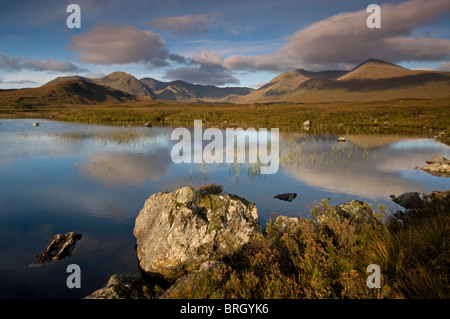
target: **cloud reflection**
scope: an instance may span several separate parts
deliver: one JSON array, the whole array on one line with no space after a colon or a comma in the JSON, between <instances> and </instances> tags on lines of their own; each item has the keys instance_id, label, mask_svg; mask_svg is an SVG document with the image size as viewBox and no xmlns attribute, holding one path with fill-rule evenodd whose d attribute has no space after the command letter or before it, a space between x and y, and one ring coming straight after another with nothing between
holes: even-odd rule
<instances>
[{"instance_id":1,"label":"cloud reflection","mask_svg":"<svg viewBox=\"0 0 450 319\"><path fill-rule=\"evenodd\" d=\"M85 163L80 167L79 171L86 177L99 181L108 186L121 185L141 185L149 181L156 180L162 177L168 172L171 162L171 158L166 152L152 153L112 152L99 153L89 154Z\"/></svg>"},{"instance_id":2,"label":"cloud reflection","mask_svg":"<svg viewBox=\"0 0 450 319\"><path fill-rule=\"evenodd\" d=\"M282 165L284 173L309 185L333 192L344 193L371 198L386 198L392 194L399 194L412 191L427 192L429 187L423 179L424 172L416 169L423 164L426 160L435 154L448 154L449 148L443 144L428 139L424 144L422 140L412 141L399 141L396 137L390 141L381 139L380 141L367 139L362 144L360 138L349 137L345 144L340 144L334 140L328 139L312 142L309 138L297 139L295 143L283 144L281 147L284 158ZM352 144L351 140L357 140L357 144ZM444 184L448 181L439 180ZM290 158L287 154L293 154ZM450 186L450 179L447 184Z\"/></svg>"}]
</instances>

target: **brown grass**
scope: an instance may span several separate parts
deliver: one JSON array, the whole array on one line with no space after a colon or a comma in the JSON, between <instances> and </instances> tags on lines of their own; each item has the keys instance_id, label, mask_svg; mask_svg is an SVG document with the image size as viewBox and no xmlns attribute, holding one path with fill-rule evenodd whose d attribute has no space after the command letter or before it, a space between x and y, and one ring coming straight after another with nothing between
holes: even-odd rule
<instances>
[{"instance_id":1,"label":"brown grass","mask_svg":"<svg viewBox=\"0 0 450 319\"><path fill-rule=\"evenodd\" d=\"M369 299L376 298L450 298L449 271L450 251L449 247L450 191L443 193L434 193L434 198L415 213L407 213L401 220L392 216L386 217L383 211L375 214L366 203L357 208L365 213L356 218L344 218L325 201L312 209L311 213L315 216L321 216L322 222L318 223L316 219L299 218L297 223L289 229L282 228L274 221L269 222L264 233L257 236L238 253L215 269L190 274L180 283L174 285L166 296L168 298L237 298L241 299L280 298L336 299L357 298ZM365 270L370 263L380 265L382 275L381 288L368 288L366 282L368 275ZM366 213L375 218L371 223L362 218Z\"/></svg>"}]
</instances>

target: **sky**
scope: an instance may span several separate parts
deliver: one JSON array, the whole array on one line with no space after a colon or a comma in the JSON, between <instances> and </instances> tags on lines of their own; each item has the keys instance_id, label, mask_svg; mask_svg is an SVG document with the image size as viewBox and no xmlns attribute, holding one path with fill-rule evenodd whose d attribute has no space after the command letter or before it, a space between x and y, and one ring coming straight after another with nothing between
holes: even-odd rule
<instances>
[{"instance_id":1,"label":"sky","mask_svg":"<svg viewBox=\"0 0 450 319\"><path fill-rule=\"evenodd\" d=\"M101 77L116 71L126 72L138 78L149 77L162 81L182 80L203 85L260 87L280 73L302 68L308 70L348 70L370 58L381 59L411 69L425 69L450 71L450 0L419 0L378 2L374 0L317 0L311 1L293 0L112 0L0 0L0 89L31 87L38 87L59 76L78 75L89 77ZM80 28L68 28L67 21L73 12L66 9L72 3L80 7ZM380 6L380 28L369 28L366 22L374 17L366 9L372 3Z\"/></svg>"}]
</instances>

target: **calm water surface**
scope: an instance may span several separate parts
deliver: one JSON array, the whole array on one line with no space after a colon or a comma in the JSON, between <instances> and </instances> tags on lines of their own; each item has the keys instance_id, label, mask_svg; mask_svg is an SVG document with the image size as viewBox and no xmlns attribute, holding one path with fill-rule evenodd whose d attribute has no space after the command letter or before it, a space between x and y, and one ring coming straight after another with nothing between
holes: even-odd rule
<instances>
[{"instance_id":1,"label":"calm water surface","mask_svg":"<svg viewBox=\"0 0 450 319\"><path fill-rule=\"evenodd\" d=\"M253 165L243 164L174 164L169 156L175 142L170 140L171 128L129 128L89 125L27 119L23 120L1 120L0 129L0 298L81 298L102 287L113 273L139 273L134 245L135 239L132 233L135 219L147 198L157 191L171 191L186 185L196 187L213 182L223 184L225 192L236 194L257 204L262 227L274 212L291 216L309 216L308 207L326 198L333 205L353 199L361 199L373 204L375 208L380 204L385 205L389 213L401 208L390 201L389 195L412 191L427 192L450 189L450 178L436 177L416 168L425 165L425 161L435 155L450 157L450 147L430 139L416 139L399 136L349 136L344 144L337 143L336 136L314 136L300 133L280 134L281 165L277 174L260 176ZM39 253L53 235L72 231L82 233L83 237L77 244L71 257L36 267L30 267L35 261L34 255ZM68 289L66 267L73 262L81 267L81 289ZM277 193L296 192L298 197L290 203L273 198ZM31 124L37 121L41 123L37 128Z\"/></svg>"}]
</instances>

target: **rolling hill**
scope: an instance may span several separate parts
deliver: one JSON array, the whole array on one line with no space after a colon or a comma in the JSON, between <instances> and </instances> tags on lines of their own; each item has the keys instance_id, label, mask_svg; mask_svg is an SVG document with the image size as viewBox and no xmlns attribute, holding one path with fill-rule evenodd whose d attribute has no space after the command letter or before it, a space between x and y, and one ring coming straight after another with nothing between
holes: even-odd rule
<instances>
[{"instance_id":1,"label":"rolling hill","mask_svg":"<svg viewBox=\"0 0 450 319\"><path fill-rule=\"evenodd\" d=\"M102 78L89 79L93 82L99 85L107 86L116 89L120 90L129 94L140 96L146 96L155 97L155 93L144 83L140 81L133 76L127 73L118 71L110 74Z\"/></svg>"},{"instance_id":2,"label":"rolling hill","mask_svg":"<svg viewBox=\"0 0 450 319\"><path fill-rule=\"evenodd\" d=\"M247 95L253 91L253 89L240 87L225 87L223 88L210 85L204 85L194 84L179 80L170 82L164 82L156 80L152 78L143 78L139 81L151 88L155 94L155 97L162 100L166 100L186 102L211 102L224 101L229 95L238 96L243 96Z\"/></svg>"},{"instance_id":3,"label":"rolling hill","mask_svg":"<svg viewBox=\"0 0 450 319\"><path fill-rule=\"evenodd\" d=\"M370 59L345 73L338 77L317 76L320 72L312 73L300 72L300 70L292 71L279 75L266 85L248 95L235 100L236 103L265 103L288 102L298 103L321 102L336 102L384 100L408 98L428 98L433 99L450 97L450 72L410 70L388 62L374 59Z\"/></svg>"},{"instance_id":4,"label":"rolling hill","mask_svg":"<svg viewBox=\"0 0 450 319\"><path fill-rule=\"evenodd\" d=\"M58 77L38 88L0 90L0 104L23 107L35 105L119 103L142 100L141 97L163 100L183 102L232 103L242 104L259 103L274 103L349 102L414 98L427 99L450 98L450 72L410 70L388 62L374 59L370 59L348 71L333 70L316 72L299 69L280 74L258 89L239 87L220 87L194 84L183 81L162 82L149 77L138 79L131 75L123 72L114 72L102 78L88 78L77 76Z\"/></svg>"},{"instance_id":5,"label":"rolling hill","mask_svg":"<svg viewBox=\"0 0 450 319\"><path fill-rule=\"evenodd\" d=\"M415 73L419 73L422 71L413 71L391 63L385 61L374 59L369 59L348 72L344 75L338 78L339 81L348 80L379 79L386 78L399 77L411 75Z\"/></svg>"},{"instance_id":6,"label":"rolling hill","mask_svg":"<svg viewBox=\"0 0 450 319\"><path fill-rule=\"evenodd\" d=\"M66 77L53 80L40 87L36 88L13 89L7 90L0 90L0 104L16 107L27 108L35 106L65 104L96 104L111 103L115 104L119 103L137 101L137 96L126 93L122 91L90 82L89 80L81 77Z\"/></svg>"}]
</instances>

